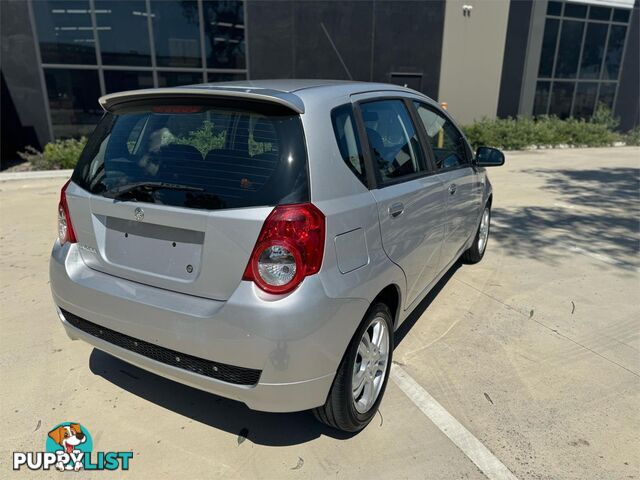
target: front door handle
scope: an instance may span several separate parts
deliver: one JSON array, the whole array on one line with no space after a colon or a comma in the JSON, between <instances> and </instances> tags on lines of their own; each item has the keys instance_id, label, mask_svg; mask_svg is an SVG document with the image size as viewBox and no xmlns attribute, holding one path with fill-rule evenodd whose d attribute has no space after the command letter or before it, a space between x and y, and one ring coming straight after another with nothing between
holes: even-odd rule
<instances>
[{"instance_id":1,"label":"front door handle","mask_svg":"<svg viewBox=\"0 0 640 480\"><path fill-rule=\"evenodd\" d=\"M455 194L457 187L458 186L454 183L453 183L449 185L448 190L451 195Z\"/></svg>"},{"instance_id":2,"label":"front door handle","mask_svg":"<svg viewBox=\"0 0 640 480\"><path fill-rule=\"evenodd\" d=\"M388 210L389 214L392 218L395 218L399 216L403 213L404 209L404 204L400 202L399 202L390 206Z\"/></svg>"}]
</instances>

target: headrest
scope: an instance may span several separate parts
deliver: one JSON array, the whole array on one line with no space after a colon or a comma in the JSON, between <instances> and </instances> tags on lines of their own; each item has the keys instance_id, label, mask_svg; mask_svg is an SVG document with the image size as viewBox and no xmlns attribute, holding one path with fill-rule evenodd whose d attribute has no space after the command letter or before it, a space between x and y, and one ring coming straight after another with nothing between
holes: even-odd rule
<instances>
[{"instance_id":1,"label":"headrest","mask_svg":"<svg viewBox=\"0 0 640 480\"><path fill-rule=\"evenodd\" d=\"M269 143L276 142L277 139L275 130L273 124L269 120L262 118L258 119L253 127L253 138L255 142L260 143Z\"/></svg>"}]
</instances>

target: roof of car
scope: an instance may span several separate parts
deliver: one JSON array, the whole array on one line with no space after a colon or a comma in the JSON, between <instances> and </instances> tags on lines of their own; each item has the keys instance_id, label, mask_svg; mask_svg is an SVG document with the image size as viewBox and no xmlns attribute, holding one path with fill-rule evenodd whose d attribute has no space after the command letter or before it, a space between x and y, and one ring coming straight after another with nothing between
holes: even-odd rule
<instances>
[{"instance_id":1,"label":"roof of car","mask_svg":"<svg viewBox=\"0 0 640 480\"><path fill-rule=\"evenodd\" d=\"M305 113L305 99L342 95L347 96L355 94L376 91L401 91L422 94L408 88L392 84L354 81L310 79L275 79L273 80L255 80L197 84L178 87L138 90L114 93L102 97L98 100L105 110L111 110L117 105L128 101L167 95L201 95L206 92L216 96L237 97L279 103L299 113Z\"/></svg>"}]
</instances>

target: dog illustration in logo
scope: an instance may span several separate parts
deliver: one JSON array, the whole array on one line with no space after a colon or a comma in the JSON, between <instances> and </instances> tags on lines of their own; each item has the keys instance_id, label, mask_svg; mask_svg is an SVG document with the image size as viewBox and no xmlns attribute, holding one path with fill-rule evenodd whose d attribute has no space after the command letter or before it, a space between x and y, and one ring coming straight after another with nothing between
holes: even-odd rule
<instances>
[{"instance_id":1,"label":"dog illustration in logo","mask_svg":"<svg viewBox=\"0 0 640 480\"><path fill-rule=\"evenodd\" d=\"M73 423L66 426L60 426L49 432L48 434L51 439L63 448L64 452L68 454L79 454L83 452L75 448L86 441L86 435L82 432L80 424L73 424ZM56 468L61 471L65 470L65 466L61 460L56 464ZM79 471L83 466L82 462L78 461L74 465L74 471Z\"/></svg>"}]
</instances>

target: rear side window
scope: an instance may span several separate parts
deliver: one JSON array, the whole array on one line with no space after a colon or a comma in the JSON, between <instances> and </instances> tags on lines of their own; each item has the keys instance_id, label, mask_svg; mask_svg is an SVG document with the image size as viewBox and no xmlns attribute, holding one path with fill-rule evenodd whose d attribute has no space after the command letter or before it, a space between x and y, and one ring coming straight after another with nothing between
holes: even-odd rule
<instances>
[{"instance_id":1,"label":"rear side window","mask_svg":"<svg viewBox=\"0 0 640 480\"><path fill-rule=\"evenodd\" d=\"M351 171L359 178L362 183L366 185L366 176L363 157L353 113L353 109L351 105L347 104L334 109L331 114L334 131L340 152L344 161Z\"/></svg>"},{"instance_id":2,"label":"rear side window","mask_svg":"<svg viewBox=\"0 0 640 480\"><path fill-rule=\"evenodd\" d=\"M305 202L309 200L306 151L300 117L290 112L259 105L245 108L210 105L175 105L164 103L132 107L106 115L96 129L83 153L73 176L74 182L92 193L124 200L134 200L190 208L213 209L235 208Z\"/></svg>"},{"instance_id":3,"label":"rear side window","mask_svg":"<svg viewBox=\"0 0 640 480\"><path fill-rule=\"evenodd\" d=\"M360 107L365 125L369 146L374 164L377 168L379 180L384 184L396 181L402 178L425 170L425 165L417 134L414 128L407 110L402 100L382 100L363 103Z\"/></svg>"}]
</instances>

